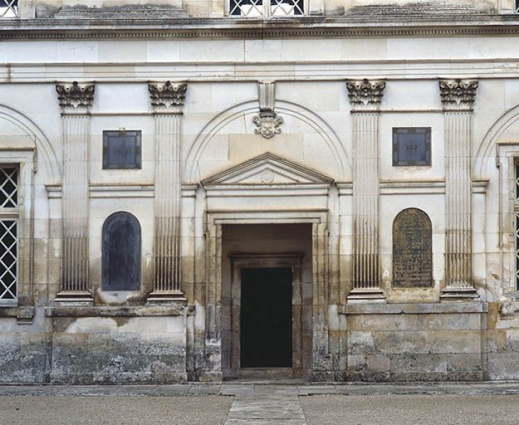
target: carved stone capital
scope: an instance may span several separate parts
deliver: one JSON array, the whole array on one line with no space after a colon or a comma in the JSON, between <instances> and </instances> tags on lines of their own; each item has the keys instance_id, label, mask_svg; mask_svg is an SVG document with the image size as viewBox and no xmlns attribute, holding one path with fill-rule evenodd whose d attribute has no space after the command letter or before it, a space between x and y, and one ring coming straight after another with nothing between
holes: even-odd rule
<instances>
[{"instance_id":1,"label":"carved stone capital","mask_svg":"<svg viewBox=\"0 0 519 425\"><path fill-rule=\"evenodd\" d=\"M364 79L363 80L349 81L346 83L348 91L348 95L351 104L354 109L359 108L359 109L372 108L378 108L382 100L383 94L386 84L384 81L379 81Z\"/></svg>"},{"instance_id":2,"label":"carved stone capital","mask_svg":"<svg viewBox=\"0 0 519 425\"><path fill-rule=\"evenodd\" d=\"M95 85L90 83L85 83L81 84L76 81L72 83L56 83L56 90L58 94L58 101L64 112L87 112L92 105L95 91Z\"/></svg>"},{"instance_id":3,"label":"carved stone capital","mask_svg":"<svg viewBox=\"0 0 519 425\"><path fill-rule=\"evenodd\" d=\"M273 136L282 132L280 126L285 120L274 112L263 111L258 115L253 117L253 123L258 127L254 130L255 134L260 134L263 138L269 139L273 137Z\"/></svg>"},{"instance_id":4,"label":"carved stone capital","mask_svg":"<svg viewBox=\"0 0 519 425\"><path fill-rule=\"evenodd\" d=\"M449 80L440 80L439 84L441 99L444 109L452 109L471 110L475 101L477 89L479 84L477 80L472 80L453 79Z\"/></svg>"},{"instance_id":5,"label":"carved stone capital","mask_svg":"<svg viewBox=\"0 0 519 425\"><path fill-rule=\"evenodd\" d=\"M164 83L149 83L148 86L151 100L151 104L156 112L182 113L183 106L184 106L187 89L187 83L171 83L169 80Z\"/></svg>"}]
</instances>

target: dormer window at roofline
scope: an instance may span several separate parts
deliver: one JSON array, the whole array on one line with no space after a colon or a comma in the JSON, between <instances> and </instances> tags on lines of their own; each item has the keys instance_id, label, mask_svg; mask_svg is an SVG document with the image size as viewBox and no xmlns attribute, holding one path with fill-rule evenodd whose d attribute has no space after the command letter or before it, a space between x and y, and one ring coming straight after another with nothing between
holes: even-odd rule
<instances>
[{"instance_id":1,"label":"dormer window at roofline","mask_svg":"<svg viewBox=\"0 0 519 425\"><path fill-rule=\"evenodd\" d=\"M17 18L20 16L19 13L18 0L0 0L0 18L8 19L11 18Z\"/></svg>"},{"instance_id":2,"label":"dormer window at roofline","mask_svg":"<svg viewBox=\"0 0 519 425\"><path fill-rule=\"evenodd\" d=\"M260 18L265 17L277 17L300 16L305 14L305 0L229 0L229 8L228 15L234 17Z\"/></svg>"}]
</instances>

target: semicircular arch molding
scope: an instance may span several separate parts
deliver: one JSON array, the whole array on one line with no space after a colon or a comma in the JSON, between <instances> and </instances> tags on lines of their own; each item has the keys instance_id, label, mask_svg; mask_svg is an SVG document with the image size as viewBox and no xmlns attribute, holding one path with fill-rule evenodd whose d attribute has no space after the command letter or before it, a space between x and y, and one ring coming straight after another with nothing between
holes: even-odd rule
<instances>
[{"instance_id":1,"label":"semicircular arch molding","mask_svg":"<svg viewBox=\"0 0 519 425\"><path fill-rule=\"evenodd\" d=\"M4 104L0 104L0 119L4 119L17 127L31 139L33 140L39 156L41 156L44 165L47 169L50 177L52 181L49 183L59 183L61 180L61 169L59 160L53 147L50 141L41 128L30 118L22 112L11 106Z\"/></svg>"},{"instance_id":2,"label":"semicircular arch molding","mask_svg":"<svg viewBox=\"0 0 519 425\"><path fill-rule=\"evenodd\" d=\"M475 157L474 168L474 173L477 177L482 178L486 177L487 169L489 162L494 160L495 156L491 156L496 143L505 132L515 123L519 120L519 104L517 104L504 112L492 125L486 133L478 147Z\"/></svg>"},{"instance_id":3,"label":"semicircular arch molding","mask_svg":"<svg viewBox=\"0 0 519 425\"><path fill-rule=\"evenodd\" d=\"M183 174L185 180L192 183L197 182L200 178L198 167L198 162L201 158L205 149L214 137L226 126L232 122L245 116L258 113L258 100L254 99L237 104L220 112L209 121L197 135L184 156L184 162L185 166ZM313 111L298 104L286 100L276 99L276 111L282 116L290 116L311 127L322 139L328 147L334 158L338 172L337 181L344 181L351 178L351 164L345 147L330 124L324 119Z\"/></svg>"}]
</instances>

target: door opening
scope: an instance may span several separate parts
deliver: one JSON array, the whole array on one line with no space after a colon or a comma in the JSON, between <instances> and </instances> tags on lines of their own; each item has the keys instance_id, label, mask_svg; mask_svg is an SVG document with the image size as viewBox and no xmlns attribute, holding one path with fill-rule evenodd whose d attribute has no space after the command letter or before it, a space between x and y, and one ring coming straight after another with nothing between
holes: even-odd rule
<instances>
[{"instance_id":1,"label":"door opening","mask_svg":"<svg viewBox=\"0 0 519 425\"><path fill-rule=\"evenodd\" d=\"M245 268L241 270L241 301L240 362L242 368L273 367L292 367L292 268Z\"/></svg>"}]
</instances>

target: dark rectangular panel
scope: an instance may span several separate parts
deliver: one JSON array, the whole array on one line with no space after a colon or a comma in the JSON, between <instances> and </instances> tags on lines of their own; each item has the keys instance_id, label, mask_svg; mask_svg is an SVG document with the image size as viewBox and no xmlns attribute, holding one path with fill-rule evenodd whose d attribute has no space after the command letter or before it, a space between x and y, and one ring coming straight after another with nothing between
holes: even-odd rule
<instances>
[{"instance_id":1,"label":"dark rectangular panel","mask_svg":"<svg viewBox=\"0 0 519 425\"><path fill-rule=\"evenodd\" d=\"M103 169L141 169L141 131L103 131Z\"/></svg>"},{"instance_id":2,"label":"dark rectangular panel","mask_svg":"<svg viewBox=\"0 0 519 425\"><path fill-rule=\"evenodd\" d=\"M431 128L393 128L393 166L426 166L431 165Z\"/></svg>"}]
</instances>

